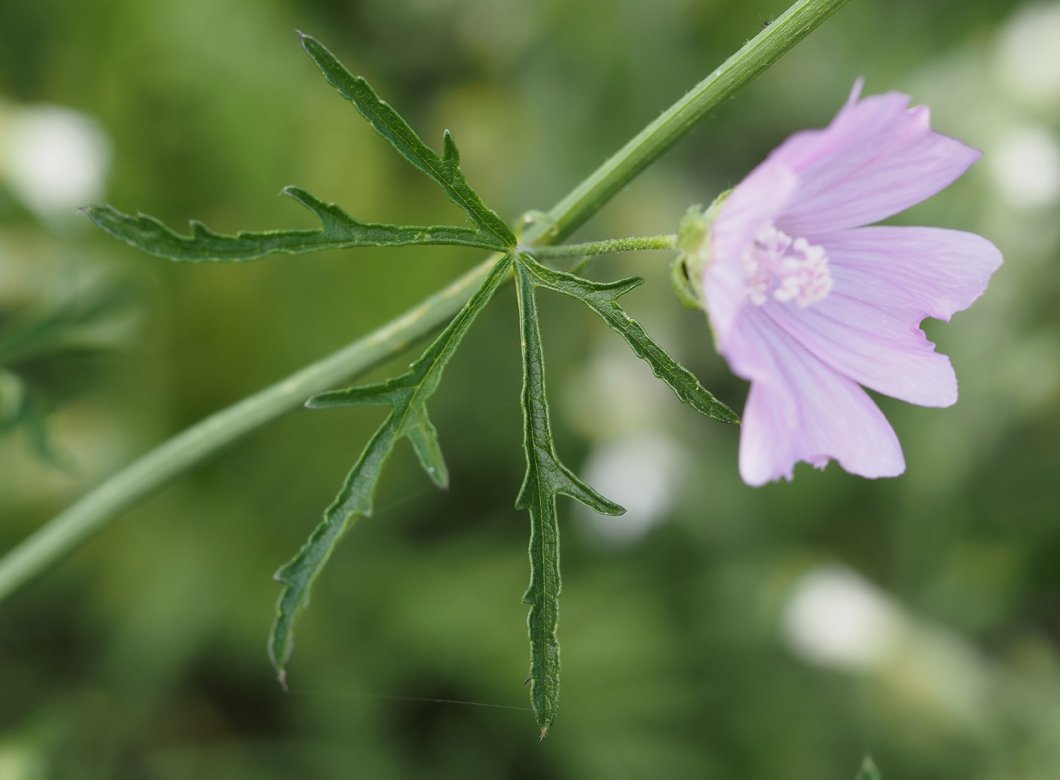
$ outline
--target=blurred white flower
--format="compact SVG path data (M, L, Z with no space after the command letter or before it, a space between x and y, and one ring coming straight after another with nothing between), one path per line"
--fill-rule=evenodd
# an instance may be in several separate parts
M1014 16L1001 31L998 52L998 73L1004 88L1032 102L1052 105L1060 95L1060 26L1060 4L1052 3L1026 7Z
M1060 142L1048 128L1038 125L1025 124L1014 127L1003 136L991 155L987 158L999 192L1003 199L1014 207L1029 208L1043 207L1055 204L1060 196Z
M603 494L626 508L626 514L616 517L605 517L579 506L579 518L582 528L592 537L608 546L623 547L635 545L672 510L675 498L685 475L683 466L688 462L688 455L672 440L655 432L637 432L596 446L581 471L586 481Z
M60 106L43 105L14 109L8 106L0 126L0 175L23 204L45 221L68 219L76 216L76 209L101 198L110 157L110 143L105 133L94 120L81 113Z
M880 689L921 715L942 718L972 728L983 728L989 719L991 693L995 672L970 643L947 629L911 615L884 592L844 566L823 565L797 579L784 604L781 618L783 637L794 652L809 662L865 676L880 685Z
M783 612L783 631L785 639L795 653L809 662L856 671L865 670L881 665L892 654L901 636L903 619L899 612L884 594L851 570L836 566L828 566L813 570L801 577L794 586Z

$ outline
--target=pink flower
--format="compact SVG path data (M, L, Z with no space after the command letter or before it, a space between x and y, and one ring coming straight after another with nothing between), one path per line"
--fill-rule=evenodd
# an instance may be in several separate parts
M865 226L899 212L935 194L956 180L981 154L956 140L931 131L927 106L908 108L909 96L893 92L859 100L861 81L829 127L792 135L721 201L701 252L703 292L718 349L736 373L752 382L742 426L739 465L742 478L752 486L792 475L795 462L804 461L822 469L833 458L847 471L872 478L899 475L906 465L893 429L863 387L922 406L949 406L957 400L957 383L949 358L936 352L919 326L926 316L946 320L981 296L1002 258L994 244L968 232L924 227Z

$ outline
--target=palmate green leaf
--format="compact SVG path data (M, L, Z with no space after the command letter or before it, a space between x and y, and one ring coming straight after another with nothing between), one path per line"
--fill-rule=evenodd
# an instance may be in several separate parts
M69 465L66 459L55 449L48 432L47 417L49 406L44 397L14 373L0 367L0 436L20 427L25 433L32 452L41 460L56 468L65 468Z
M137 291L133 286L126 284L108 284L75 294L70 294L40 310L19 314L0 311L0 367L13 367L29 361L38 360L73 349L94 349L90 339L86 341L85 333L131 307L137 300Z
M48 416L62 398L78 392L74 372L62 370L62 361L104 352L106 346L93 342L91 331L131 305L137 299L134 288L123 283L91 289L52 304L40 310L10 315L0 310L0 436L17 428L23 431L33 454L47 464L60 469L70 469L72 464L54 444L49 432ZM85 371L79 371L76 378L81 378Z
M547 268L526 254L520 254L519 264L532 278L535 284L581 300L604 319L607 324L624 338L634 352L649 364L656 376L666 383L681 401L708 417L728 423L739 423L739 416L702 386L694 375L669 356L664 349L648 336L640 324L628 316L618 302L618 298L641 284L644 279L630 278L607 283L593 282L574 275Z
M352 75L324 46L311 37L300 33L303 47L327 79L404 158L438 184L446 195L463 210L475 227L449 226L413 226L360 222L336 205L323 202L298 187L285 187L283 192L311 211L321 221L321 229L248 231L231 234L219 234L198 221L191 221L191 234L179 234L151 215L128 215L108 205L88 207L82 210L97 225L115 237L147 253L181 262L244 262L276 253L296 254L329 249L375 246L434 245L460 245L505 252L514 248L517 239L504 221L484 203L467 181L460 167L460 154L449 131L444 133L442 157L429 148L393 108L379 98L364 78Z
M867 756L864 760L862 765L855 780L882 780L882 776L880 772L871 757Z
M501 247L513 247L516 242L515 236L507 224L483 202L466 180L460 166L460 155L451 134L446 130L443 137L443 153L441 158L425 144L406 121L388 104L379 98L364 78L351 74L328 49L310 36L300 33L303 47L321 70L325 77L341 95L351 102L376 131L390 143L403 157L437 183L451 200L463 210L480 231L490 235Z
M516 266L516 287L519 306L524 378L522 392L522 404L524 415L524 447L527 464L526 474L516 502L516 507L528 510L531 522L530 554L531 580L523 600L530 605L528 625L531 648L530 684L531 701L543 739L556 715L560 683L560 662L557 632L560 589L559 534L556 501L558 494L574 498L595 511L607 515L620 515L626 510L602 496L580 480L559 460L552 437L546 393L543 356L535 296L535 281L521 261Z
M448 226L401 226L357 221L336 205L324 203L300 188L289 186L282 191L314 213L323 226L316 230L274 230L227 235L214 232L200 222L192 221L190 235L178 234L154 217L142 214L128 215L108 205L87 207L83 211L94 223L113 236L147 253L180 262L240 262L257 259L275 253L297 254L332 249L374 246L398 246L418 244L459 245L504 251L507 247L490 234L472 228Z
M421 464L436 485L447 487L448 476L438 443L436 430L428 417L426 403L437 387L445 367L471 324L509 272L513 261L510 254L498 261L477 291L442 332L405 374L379 384L327 392L313 397L305 404L312 409L371 404L392 406L391 411L373 436L348 474L338 496L325 511L323 519L296 556L277 571L274 578L284 585L277 604L277 612L268 643L269 654L281 682L286 686L286 667L292 653L296 618L309 603L311 586L327 562L336 543L353 522L372 513L374 492L383 467L401 437L408 437Z

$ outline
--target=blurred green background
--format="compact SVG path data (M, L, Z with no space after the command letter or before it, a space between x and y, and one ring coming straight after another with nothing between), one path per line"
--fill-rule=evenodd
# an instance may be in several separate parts
M551 737L539 745L524 686L528 518L511 507L522 476L517 319L510 288L489 307L452 364L432 407L453 477L448 495L434 491L403 444L380 486L376 515L351 531L319 581L300 629L287 695L276 684L263 647L279 588L269 579L312 529L383 412L297 412L239 443L142 503L47 576L0 604L0 778L714 778L847 780L870 751L888 778L1056 778L1060 769L1060 234L1060 3L983 0L856 1L710 118L579 232L582 239L672 231L684 210L733 184L791 131L827 124L860 74L869 93L898 89L933 107L933 125L984 150L984 159L954 186L895 220L977 231L1000 245L1007 261L974 309L926 329L957 366L962 401L947 411L881 401L906 448L908 474L879 483L801 466L793 483L751 490L736 475L738 429L708 422L680 405L593 315L567 300L541 299L551 398L560 452L598 489L631 508L627 518L591 518L564 502L563 695ZM295 183L369 221L452 221L455 213L431 185L396 156L328 86L298 46L296 27L318 36L436 144L447 126L461 144L467 177L505 217L549 206L641 127L785 8L773 0L542 0L313 0L39 0L0 3L0 330L49 322L47 347L0 372L0 551L9 549L86 490L164 438L381 324L480 259L474 251L439 249L336 252L227 267L180 267L138 254L90 227L75 206L102 200L180 225L195 217L222 231L313 225L308 215L277 192ZM633 316L738 410L747 391L715 354L702 315L675 306L661 252L598 261L597 279L639 273L649 281L624 300Z

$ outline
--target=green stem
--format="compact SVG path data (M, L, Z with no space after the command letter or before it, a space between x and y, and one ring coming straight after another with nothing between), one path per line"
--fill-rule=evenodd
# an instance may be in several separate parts
M139 458L80 499L0 559L0 600L71 552L121 512L215 452L265 424L301 407L309 397L330 389L394 356L448 321L482 283L500 256L495 254L435 294L377 330L317 362L303 368L284 379L200 421Z
M201 461L250 432L301 406L305 399L359 375L405 349L412 342L434 330L457 312L482 282L497 257L479 265L441 291L375 331L281 381L201 421L155 448L98 486L0 559L0 600L54 564L110 522L119 513ZM799 0L602 165L522 234L524 243L536 248L559 241L586 221L636 175L686 134L702 117L781 56L838 10L848 0Z
M660 250L675 249L676 234L663 234L661 235L613 239L577 244L567 244L556 246L536 246L529 249L530 253L540 259L572 257L580 257L640 250Z
M551 209L545 217L551 244L561 240L583 224L631 180L690 131L698 121L774 62L845 4L849 0L797 0L789 9L731 56L720 66L639 133Z

